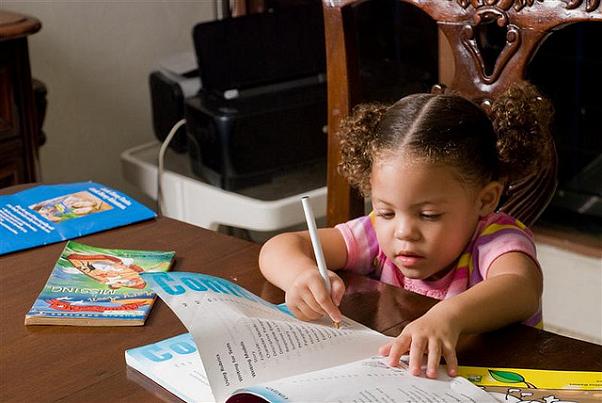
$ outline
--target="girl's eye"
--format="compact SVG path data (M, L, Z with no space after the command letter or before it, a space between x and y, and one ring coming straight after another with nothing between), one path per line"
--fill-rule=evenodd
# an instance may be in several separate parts
M440 218L443 215L440 213L436 213L424 212L420 214L423 219L434 221Z
M377 216L386 219L390 219L394 217L394 213L393 212L383 211L377 211Z

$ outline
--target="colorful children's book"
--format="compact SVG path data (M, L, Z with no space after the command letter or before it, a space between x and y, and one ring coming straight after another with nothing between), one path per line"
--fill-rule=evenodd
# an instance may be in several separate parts
M190 402L225 401L245 401L250 397L270 402L373 401L466 402L497 402L492 396L463 377L449 378L442 369L437 380L409 375L407 366L391 367L386 362L386 358L374 356L378 347L392 339L348 318L336 329L328 319L315 322L300 321L280 306L271 304L237 285L221 278L195 273L176 272L172 273L146 273L141 275L176 314L188 329L190 333L141 347L127 350L125 354L127 364L185 400Z
M156 213L123 193L94 182L75 183L56 185L41 185L13 194L0 196L0 255L11 252L61 241L156 217Z
M534 369L472 367L468 366L459 366L458 375L465 377L472 382L482 387L499 400L503 402L514 403L585 403L602 402L602 372L546 370Z
M26 316L25 325L119 326L142 326L148 316L156 297L155 293L140 275L145 272L168 272L176 252L111 249L100 248L69 241L60 256L46 284Z

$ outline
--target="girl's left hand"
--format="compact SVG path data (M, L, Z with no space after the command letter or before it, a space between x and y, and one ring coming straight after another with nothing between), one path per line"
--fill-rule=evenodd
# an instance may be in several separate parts
M457 376L457 361L455 349L459 337L460 331L449 318L432 309L421 317L415 320L406 326L398 337L379 348L379 355L388 356L390 366L398 366L401 356L409 351L409 370L412 375L420 375L424 354L428 355L426 375L430 378L437 378L441 355L445 358L449 376Z

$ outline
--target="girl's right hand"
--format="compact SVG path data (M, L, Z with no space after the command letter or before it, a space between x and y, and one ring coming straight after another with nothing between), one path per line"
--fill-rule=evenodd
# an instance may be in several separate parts
M342 314L338 308L345 290L345 285L341 278L335 273L329 270L328 273L331 285L331 294L327 292L324 282L316 266L313 270L304 270L300 275L296 277L290 288L286 291L285 298L287 306L296 317L302 320L316 320L326 314L335 322L340 322L342 319Z

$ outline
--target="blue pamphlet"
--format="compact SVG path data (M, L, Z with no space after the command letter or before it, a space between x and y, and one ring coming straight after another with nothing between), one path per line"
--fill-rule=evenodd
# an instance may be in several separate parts
M41 185L13 194L0 197L0 255L15 251L62 241L156 217L156 213L123 193L98 183L90 182L80 182L78 183L51 185Z

